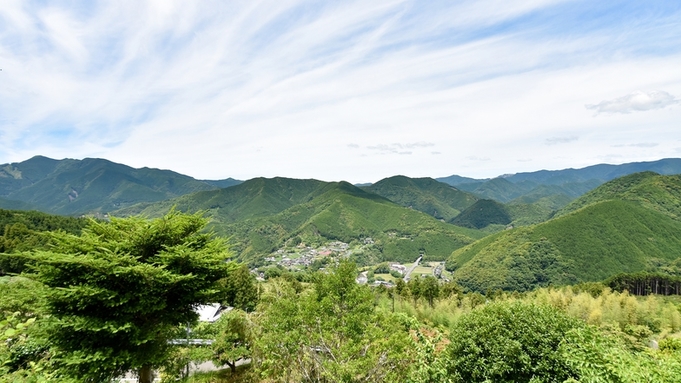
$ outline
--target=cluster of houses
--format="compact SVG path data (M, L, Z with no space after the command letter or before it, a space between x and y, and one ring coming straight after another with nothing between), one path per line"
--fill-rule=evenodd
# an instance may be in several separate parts
M298 251L294 252L283 249L277 250L272 256L265 258L266 261L280 265L287 268L294 267L301 267L310 266L314 260L322 257L333 256L344 256L349 254L349 244L339 241L333 241L324 246L317 248L313 248L302 244L298 246Z

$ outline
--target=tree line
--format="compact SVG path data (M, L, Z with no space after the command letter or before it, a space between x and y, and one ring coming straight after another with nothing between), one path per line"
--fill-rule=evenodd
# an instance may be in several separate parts
M631 294L640 296L644 296L652 294L659 295L681 295L681 277L672 275L657 273L643 272L637 273L622 273L607 279L604 283L614 290L621 291L627 291Z

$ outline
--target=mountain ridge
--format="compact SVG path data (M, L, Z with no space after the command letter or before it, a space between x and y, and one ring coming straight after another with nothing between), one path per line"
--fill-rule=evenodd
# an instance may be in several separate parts
M35 156L25 161L0 165L0 197L6 202L2 204L20 208L29 207L53 214L72 215L104 213L140 202L153 202L197 191L217 189L218 186L168 170L149 168L134 168L107 160L96 158L86 158L82 160L67 159L57 160L42 156ZM226 180L213 182L230 182Z

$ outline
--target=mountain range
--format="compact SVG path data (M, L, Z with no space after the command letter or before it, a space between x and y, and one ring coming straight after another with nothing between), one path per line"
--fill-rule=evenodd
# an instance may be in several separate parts
M141 202L159 201L204 190L213 190L240 182L235 180L201 181L172 171L146 168L137 169L102 159L87 158L82 160L67 159L56 160L41 156L36 156L23 162L0 165L0 207L25 210L34 209L55 214L70 215L105 213Z
M681 187L680 177L661 174L681 174L681 158L619 165L598 165L585 168L513 174L485 180L454 176L438 179L394 176L360 187L344 182L326 182L312 179L258 178L247 180L200 180L167 170L145 168L137 169L103 159L59 160L38 156L23 162L0 165L0 208L34 210L63 215L131 215L160 216L172 208L188 212L203 211L211 220L212 230L229 238L232 249L239 258L254 264L284 246L299 244L318 246L331 241L372 244L353 256L361 263L388 261L412 262L421 255L427 260L444 260L456 281L470 290L525 290L536 286L600 280L617 272L641 271L661 265L672 268L681 256Z
M423 253L426 259L444 260L454 248L458 248L484 235L468 229L448 224L416 209L406 208L380 195L344 182L326 182L315 180L302 180L277 177L272 179L256 178L225 189L199 192L156 203L139 204L116 212L117 215L141 214L147 216L160 216L173 207L184 212L204 211L211 219L211 227L218 233L232 238L233 249L245 260L252 260L272 252L292 241L313 245L319 245L329 241L339 240L347 243L369 238L376 244L374 258L381 260L397 260L412 261ZM412 186L400 189L407 195L427 195L426 191L415 186L407 179L399 179ZM416 182L435 186L436 190L453 188L433 180L429 181L422 180ZM475 197L464 192L463 197L473 203Z
M437 181L443 182L474 194L482 198L487 198L506 203L511 202L532 203L546 197L568 199L573 199L606 182L629 174L646 171L652 171L662 175L681 174L681 159L672 158L648 162L639 162L616 165L602 164L590 166L581 169L545 170L504 175L490 179L476 179L455 175L447 177L436 178Z

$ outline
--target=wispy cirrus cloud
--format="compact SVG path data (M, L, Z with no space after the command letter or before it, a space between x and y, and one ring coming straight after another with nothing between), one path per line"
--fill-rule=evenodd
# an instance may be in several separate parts
M615 99L602 101L597 104L588 104L585 106L587 109L594 110L596 114L613 114L615 113L626 114L634 112L646 111L665 108L665 107L679 103L679 99L664 91L636 91L626 95Z
M455 174L458 164L471 164L467 169L482 177L511 172L528 153L544 167L583 165L566 162L577 157L586 161L610 146L607 135L624 134L629 142L665 142L681 136L673 127L680 108L669 108L670 114L648 117L644 132L634 110L672 105L663 96L645 93L651 102L613 99L603 95L626 94L631 89L663 89L669 96L681 94L678 63L681 58L681 5L670 2L659 4L560 0L447 2L415 3L408 0L334 1L270 0L255 2L122 0L115 2L44 2L5 0L0 12L0 163L23 160L37 153L57 157L104 157L131 165L169 168L202 178L272 176L376 179L394 174ZM578 113L596 88L602 91L592 111L632 117L631 122L612 122ZM564 131L574 131L584 152L575 157L575 145L559 145ZM671 150L662 143L653 150L658 153Z

